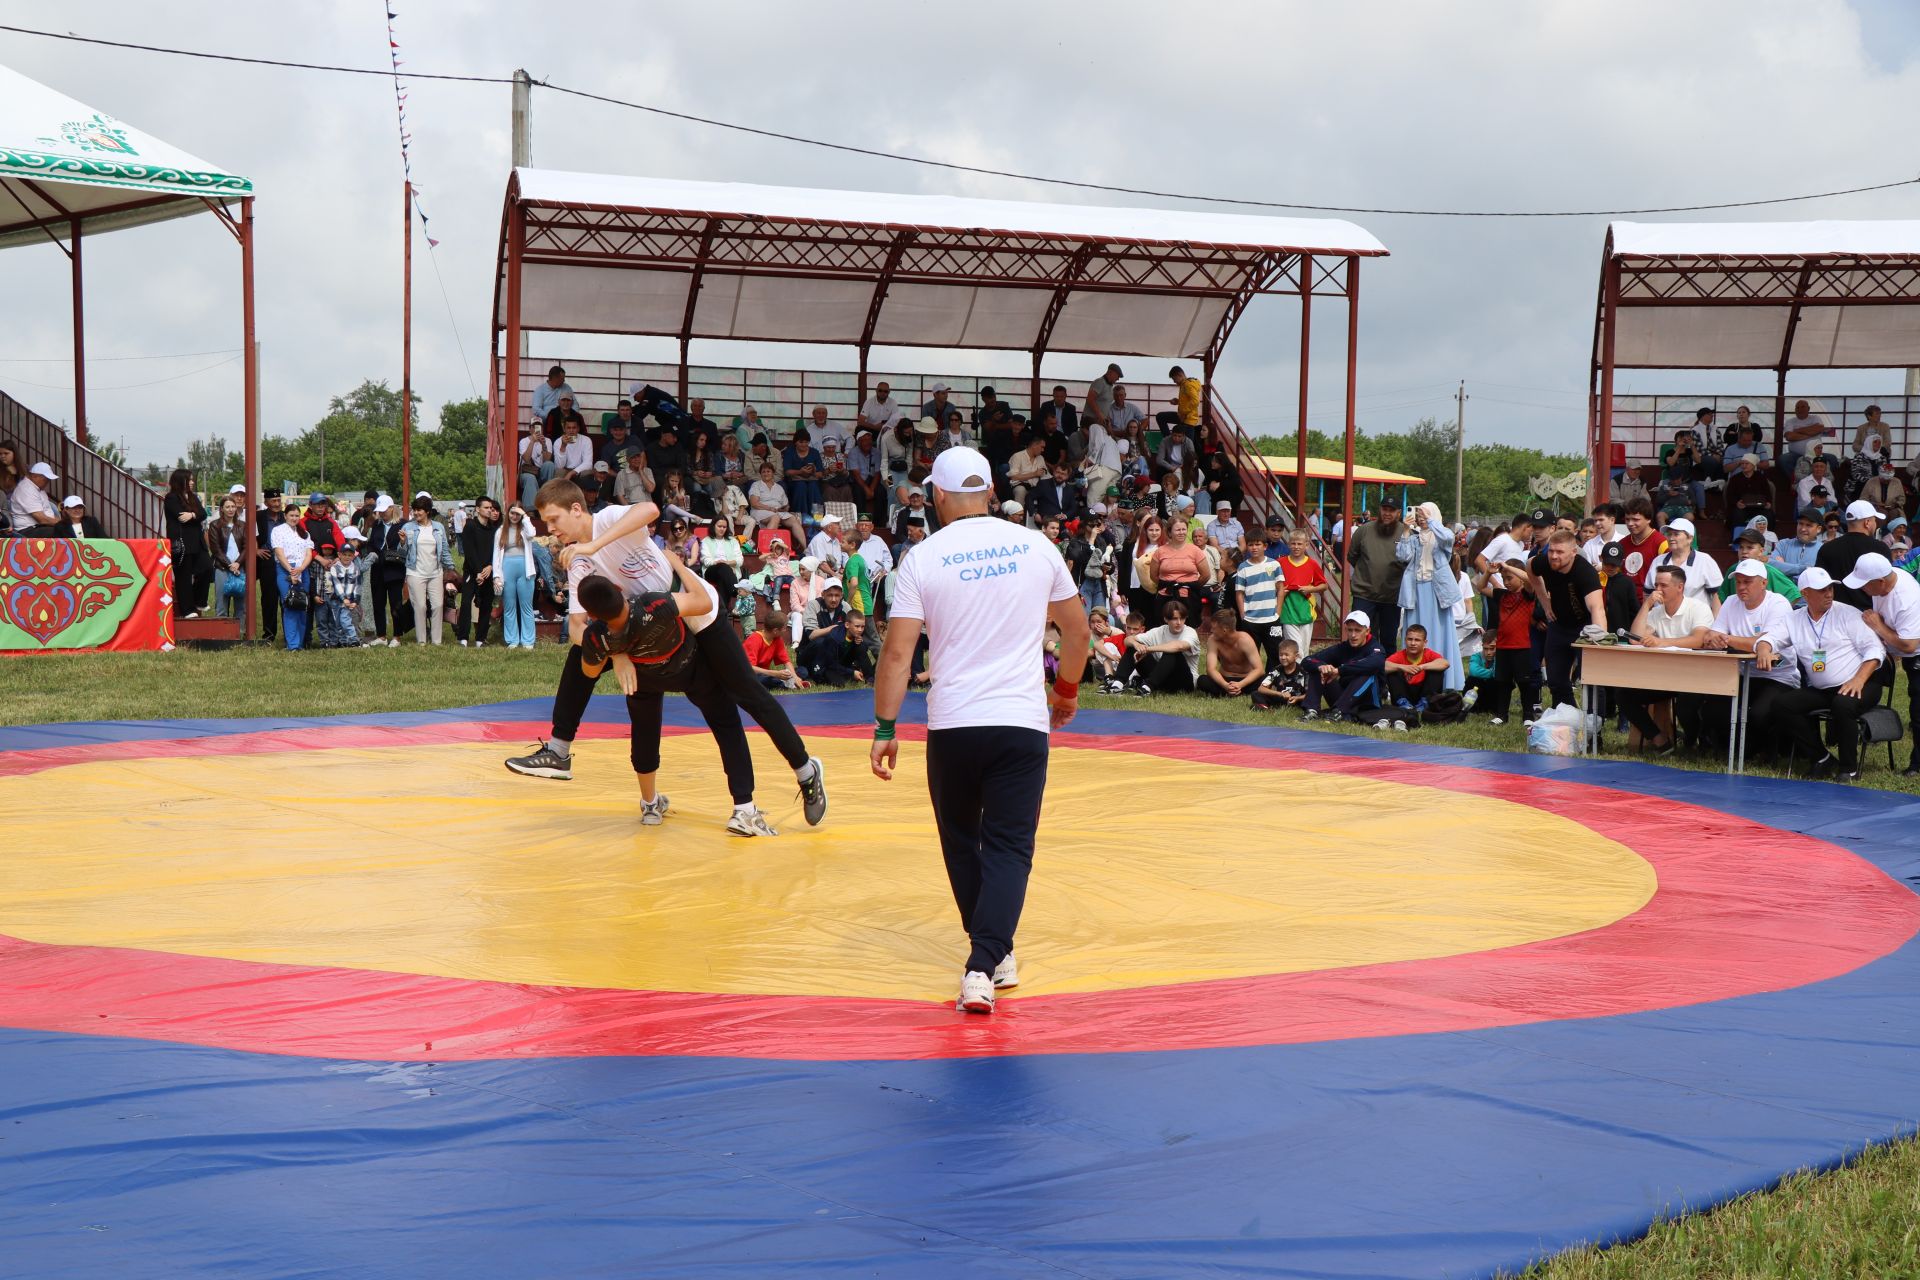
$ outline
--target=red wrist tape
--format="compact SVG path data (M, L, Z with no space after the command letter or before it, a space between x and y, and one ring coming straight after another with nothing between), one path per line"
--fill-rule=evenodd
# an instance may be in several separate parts
M1065 700L1077 699L1079 688L1078 683L1063 679L1056 679L1053 684L1053 689L1056 695Z

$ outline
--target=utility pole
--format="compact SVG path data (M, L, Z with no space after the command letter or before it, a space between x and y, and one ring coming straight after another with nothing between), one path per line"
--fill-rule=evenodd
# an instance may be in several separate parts
M403 321L400 421L402 455L401 500L410 502L412 491L410 472L411 421L411 255L413 206L410 180L403 182Z
M1457 395L1456 422L1456 485L1454 517L1463 523L1466 515L1464 497L1464 407L1467 397L1464 388L1464 379L1460 379Z

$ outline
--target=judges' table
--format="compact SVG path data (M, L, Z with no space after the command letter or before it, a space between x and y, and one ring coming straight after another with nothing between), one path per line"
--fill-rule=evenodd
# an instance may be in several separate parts
M0 539L0 652L37 652L90 649L123 651L173 649L173 574L170 544L164 540L85 540L25 535Z
M1730 702L1728 773L1744 772L1749 678L1754 655L1745 653L1626 645L1581 645L1577 646L1581 661L1582 755L1597 753L1603 704L1599 691L1610 688L1728 697Z

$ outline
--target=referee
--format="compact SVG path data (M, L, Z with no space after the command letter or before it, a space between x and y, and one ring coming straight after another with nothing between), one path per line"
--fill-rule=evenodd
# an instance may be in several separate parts
M997 989L1018 985L1013 939L1025 898L1046 778L1049 732L1072 719L1089 650L1089 626L1063 557L1040 533L991 516L991 464L973 448L955 447L938 454L930 475L940 529L901 561L894 575L892 616L875 683L875 727L870 760L877 777L891 780L897 759L896 722L908 685L912 658L923 631L928 635L933 683L928 706L927 764L930 795L952 892L971 942L956 1009L991 1014ZM1061 633L1059 675L1048 692L1041 674L1046 625L1050 619Z

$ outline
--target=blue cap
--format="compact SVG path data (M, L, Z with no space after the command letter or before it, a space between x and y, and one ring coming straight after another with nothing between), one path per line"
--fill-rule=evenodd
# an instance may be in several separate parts
M310 506L331 500L327 496L318 492L316 492L310 495L308 502Z

